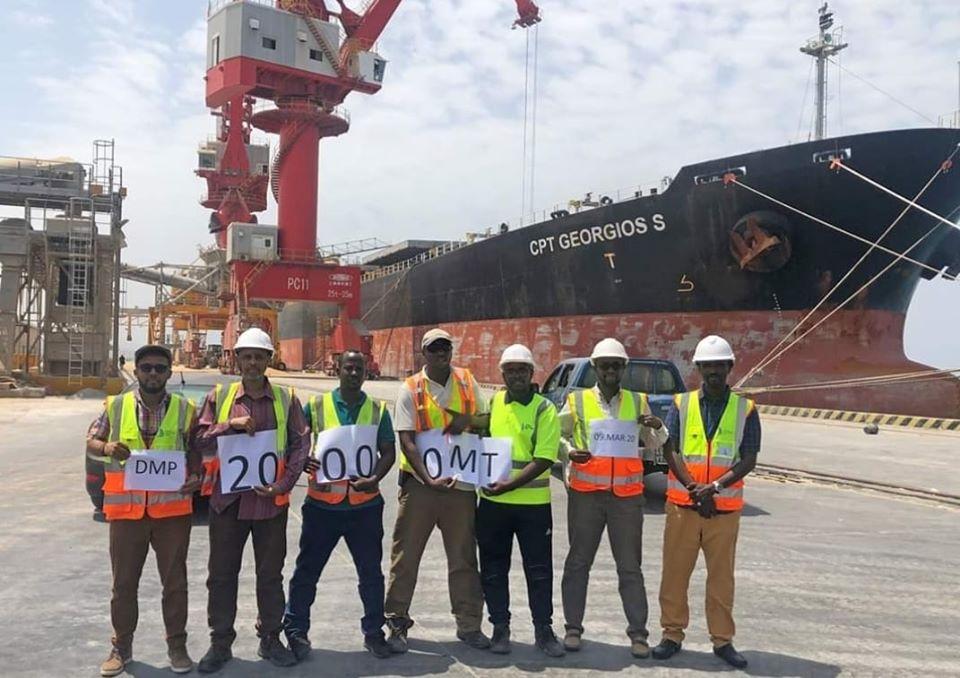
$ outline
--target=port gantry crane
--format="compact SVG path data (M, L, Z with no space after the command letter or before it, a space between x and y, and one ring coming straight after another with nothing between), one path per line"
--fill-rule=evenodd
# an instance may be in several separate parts
M230 287L220 295L232 307L223 340L225 358L230 368L231 348L247 321L243 315L250 302L322 301L339 307L333 345L360 346L362 340L352 322L360 312L360 269L323 262L316 249L319 143L322 138L341 135L349 129L349 117L338 107L353 90L372 95L381 89L386 63L372 48L402 0L365 0L362 11L353 11L341 0L336 11L328 8L324 0L277 0L269 3L240 0L211 0L208 12L206 102L219 118L217 138L201 147L197 174L207 180L208 192L200 202L211 210L210 229L226 253ZM268 184L278 204L278 225L274 227L258 225L255 213L266 209ZM252 128L279 135L279 143L271 163L268 147L251 144ZM302 345L286 347L301 358L293 363L312 362L313 340L304 336Z

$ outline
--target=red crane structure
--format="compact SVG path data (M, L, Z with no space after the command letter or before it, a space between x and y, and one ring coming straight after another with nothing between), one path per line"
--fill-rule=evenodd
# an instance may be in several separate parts
M334 303L339 309L332 345L342 348L361 346L361 339L351 321L360 315L360 269L323 263L317 256L317 213L319 142L323 138L337 136L349 130L349 117L339 106L351 91L374 94L381 89L386 63L373 46L402 0L365 0L362 11L353 11L340 0L335 12L322 0L211 0L208 11L206 103L220 119L217 140L202 147L198 174L207 180L208 192L201 203L212 210L210 228L225 253L230 272L229 290L220 295L232 305L222 344L227 358L239 332L245 329L244 308L253 300L276 302L301 301ZM268 182L278 205L278 225L274 227L257 224L255 213L265 209ZM250 144L251 128L279 135L279 145L271 163L268 148ZM290 347L295 368L311 361L313 345Z
M513 27L527 28L541 21L540 11L538 6L531 0L516 0L518 16L513 25Z

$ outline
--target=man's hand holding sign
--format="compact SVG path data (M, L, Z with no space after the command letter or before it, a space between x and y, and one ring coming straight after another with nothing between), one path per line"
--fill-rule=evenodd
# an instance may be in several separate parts
M652 415L639 415L636 422L613 419L597 420L590 422L589 440L590 450L571 450L568 455L571 462L576 463L586 463L594 456L628 458L634 458L640 456L639 448L640 440L640 427L646 427L655 430L660 429L663 425L660 419Z

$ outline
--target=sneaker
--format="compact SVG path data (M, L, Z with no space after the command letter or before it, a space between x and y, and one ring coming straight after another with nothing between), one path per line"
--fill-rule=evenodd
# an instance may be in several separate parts
M633 657L642 659L649 658L651 651L648 644L644 639L636 638L631 640L631 653Z
M199 662L197 668L200 673L213 673L219 671L232 657L232 652L230 647L218 645L211 645L206 653Z
M463 632L457 631L457 638L461 641L474 649L483 650L489 649L491 645L490 639L480 630L476 630L477 631Z
M489 649L492 653L499 654L508 654L511 652L510 631L509 624L495 624L493 630L490 648Z
M390 657L393 653L391 647L387 642L383 633L369 635L364 637L364 648L376 657L381 659Z
M665 638L654 648L653 647L652 654L653 658L657 660L665 660L670 658L681 650L682 644Z
M298 662L303 661L310 653L312 649L312 645L307 636L300 633L287 633L287 639L289 647Z
M564 647L554 633L550 625L543 625L535 628L535 642L537 647L547 656L557 658L565 655Z
M387 623L390 633L387 643L392 653L397 654L402 654L408 651L407 632L412 624L410 621L401 619L388 619Z
M111 651L107 659L102 662L100 668L100 675L106 677L116 676L124 672L126 665L132 660L132 656L130 652L124 654L117 647L112 647Z
M291 650L286 647L280 639L278 634L271 634L271 635L261 638L257 653L262 658L267 660L275 666L280 667L289 667L297 664L297 659Z
M168 649L168 656L171 670L175 673L180 674L188 673L192 671L194 663L187 651L185 646L173 648Z
M571 652L576 652L580 650L582 645L581 634L577 630L567 629L563 642L564 649Z

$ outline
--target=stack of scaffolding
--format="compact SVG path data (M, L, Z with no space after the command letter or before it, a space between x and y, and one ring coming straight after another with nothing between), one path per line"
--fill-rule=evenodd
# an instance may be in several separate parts
M122 183L122 169L114 164L114 141L95 141L93 164L84 164L68 159L46 160L0 157L0 208L17 216L0 215L0 373L21 375L55 393L69 393L88 387L114 391L121 385L117 370L120 247L124 246L122 204L126 191Z

